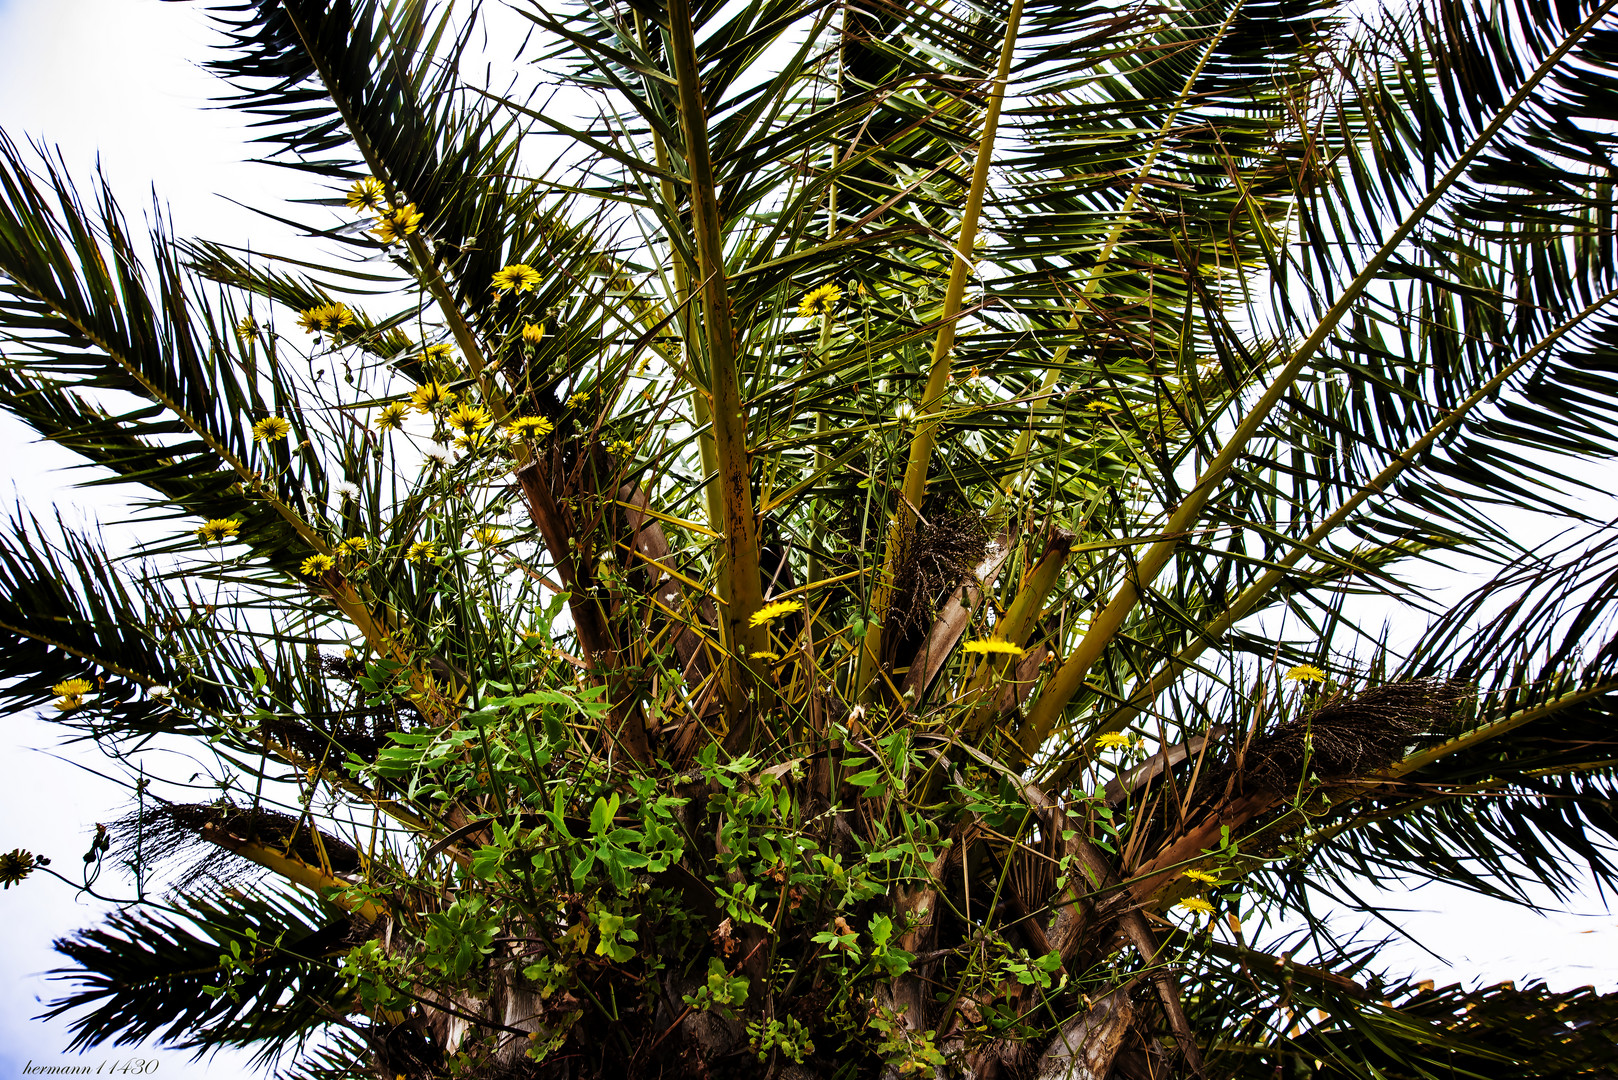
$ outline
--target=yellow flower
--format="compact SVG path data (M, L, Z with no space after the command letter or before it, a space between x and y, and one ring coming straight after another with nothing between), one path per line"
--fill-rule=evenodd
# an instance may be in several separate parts
M392 207L379 217L377 225L369 231L387 244L391 244L416 231L423 216L416 208L414 203Z
M533 290L541 280L539 273L528 265L519 263L507 265L493 274L492 286L497 293L504 293L508 291L524 292Z
M475 452L484 448L490 443L490 431L468 431L456 436L454 442L457 447L468 452Z
M539 345L545 337L545 325L539 324L525 323L521 330L521 340L528 345Z
M343 555L351 555L360 553L368 550L370 546L370 540L365 537L351 537L343 540L338 547L339 553Z
M841 290L835 283L826 283L810 291L802 298L798 311L799 317L807 317L832 311L842 296Z
M514 420L507 426L507 430L513 438L531 440L550 434L554 430L552 424L547 418L535 416L525 416Z
M1198 897L1186 897L1177 903L1177 907L1191 912L1195 914L1212 914L1215 910L1213 905L1205 899Z
M634 444L626 440L619 439L607 444L606 448L607 452L617 456L626 457L632 455L635 450Z
M318 577L331 570L335 567L335 560L329 555L318 553L307 557L301 565L300 570L305 576Z
M411 562L422 563L432 560L437 554L435 542L428 540L420 540L413 543L407 552L406 559Z
M377 415L374 422L377 429L386 432L401 430L408 411L405 405L399 402L392 402L382 408Z
M1128 734L1116 732L1106 732L1095 737L1094 744L1099 749L1117 749L1131 747L1134 742L1133 738Z
M1182 872L1182 876L1194 881L1205 884L1217 884L1219 879L1216 876L1203 871L1192 869L1187 869Z
M777 662L781 659L780 655L774 652L763 650L758 650L750 653L751 658L757 660L763 660L773 662Z
M256 442L269 442L286 437L291 430L291 423L284 418L276 416L270 416L257 421L251 429Z
M234 519L211 519L195 530L197 536L205 543L223 543L236 535L240 530L241 522Z
M48 865L49 859L37 857L32 853L18 847L7 853L0 854L0 888L8 890L13 884L18 884L31 874L37 867Z
M476 406L463 402L445 418L445 423L450 427L465 434L487 428L492 421L484 406Z
M990 639L968 642L963 647L963 651L970 654L1001 654L1019 657L1025 654L1025 650L1010 642Z
M779 618L784 615L802 610L803 606L801 602L793 600L783 600L764 605L750 616L749 625L755 627L762 626Z
M422 354L427 361L434 362L447 360L453 355L454 345L447 343L438 343L426 346Z
M377 212L381 210L386 197L385 188L375 177L363 177L355 182L349 190L345 203L350 209Z
M485 546L493 546L499 543L501 538L497 529L489 526L483 526L473 531L471 535L474 540Z
M299 326L309 333L331 333L355 324L355 315L344 303L324 303L301 312L298 322Z
M1293 667L1285 673L1284 678L1289 681L1293 681L1310 683L1325 682L1327 677L1326 672L1315 665L1304 664Z
M236 325L235 332L239 340L245 345L259 329L258 325L251 315L246 315L241 318Z
M62 713L68 713L84 706L84 700L78 696L69 696L59 698L51 704Z
M81 678L71 678L55 685L51 688L51 692L62 697L80 697L90 692L93 688L90 682Z
M566 402L567 408L577 408L585 404L591 395L586 391L579 391L569 396Z
M455 401L457 396L455 392L436 382L430 382L419 387L411 394L411 402L419 413L427 414L449 405Z
M1088 403L1084 406L1087 410L1103 414L1112 412L1119 411L1119 406L1107 401L1099 400L1095 400Z

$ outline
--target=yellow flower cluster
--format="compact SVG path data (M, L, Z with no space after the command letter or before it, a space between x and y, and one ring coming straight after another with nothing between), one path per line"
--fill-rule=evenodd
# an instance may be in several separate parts
M806 293L800 303L798 311L800 318L833 312L843 293L835 283L825 283Z
M767 624L785 615L803 610L803 606L801 602L793 600L783 600L764 605L751 615L749 619L749 625L755 627Z
M394 244L418 229L423 216L413 203L393 204L381 182L373 177L363 177L356 181L348 191L345 201L348 208L378 215L377 225L369 231L385 244Z
M411 402L420 414L432 413L453 403L457 397L456 393L437 382L430 382L419 387L411 394Z
M406 406L399 402L392 402L382 408L374 419L375 426L379 431L389 432L401 430L408 413Z
M319 577L335 568L335 561L331 556L321 553L317 553L305 559L300 568L302 573L311 577Z
M418 229L423 216L416 208L414 202L403 206L393 206L380 215L376 226L369 231L386 244L394 244Z
M28 877L36 868L49 865L49 859L20 848L15 848L9 852L0 854L0 888L7 890L14 884L18 884Z
M291 432L291 423L284 418L276 416L269 416L258 421L253 425L252 430L255 441L262 442L269 442L284 438Z
M382 209L386 201L386 193L381 183L373 177L363 177L355 182L349 190L345 204L351 209L378 212Z
M492 287L499 294L510 292L528 292L533 290L541 280L539 273L530 266L519 263L510 264L495 272L492 278Z
M445 419L446 425L464 435L489 427L492 421L486 409L480 405L476 406L463 402L454 409Z
M224 543L237 535L240 530L241 522L234 519L210 519L195 530L196 534L203 543Z
M52 686L52 693L58 695L58 699L51 704L64 714L84 706L83 697L92 690L92 684L83 678L72 678Z
M535 416L525 416L513 420L506 429L512 438L527 441L531 441L549 434L554 430L552 423L547 418Z
M297 324L307 332L314 334L323 333L335 333L355 324L356 320L352 311L346 304L333 302L317 305L301 312Z

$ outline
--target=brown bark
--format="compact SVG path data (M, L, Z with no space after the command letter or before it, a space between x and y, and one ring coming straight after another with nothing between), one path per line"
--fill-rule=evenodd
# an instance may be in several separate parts
M649 502L644 492L636 485L626 484L619 491L620 501L631 505L623 510L623 515L631 549L639 556L651 581L650 593L666 612L682 612L686 591L669 570L667 562L670 552L666 535L660 522L648 513ZM680 626L674 633L673 645L682 675L693 694L712 670L712 662L703 646L703 635L688 626ZM717 613L712 601L704 599L698 606L700 621L709 626L716 625Z
M555 499L547 472L541 466L543 458L537 455L518 469L515 476L569 598L568 602L580 649L589 668L606 679L612 710L610 735L634 761L646 763L653 757L642 714L629 697L626 674L619 670L617 653L605 613L592 594L588 571L575 555L577 537L568 516Z
M1260 790L1230 800L1208 810L1198 818L1176 839L1162 848L1152 860L1132 869L1129 876L1135 879L1127 890L1134 904L1144 904L1165 885L1178 876L1180 865L1219 847L1222 830L1227 827L1233 832L1279 804L1280 796L1268 790Z
M1106 1080L1135 1015L1131 996L1135 983L1131 982L1114 990L1093 1003L1089 1010L1064 1025L1040 1061L1037 1074L1038 1080Z
M1150 967L1157 962L1161 949L1137 906L1131 905L1112 915L1130 893L1120 889L1113 899L1096 906L1101 910L1092 912L1083 896L1103 889L1117 889L1120 881L1105 857L1082 835L1076 831L1066 845L1070 861L1069 882L1048 935L1051 945L1059 950L1065 966L1076 956L1088 929L1092 934L1109 915L1116 919L1120 930L1140 954L1144 964ZM1177 985L1171 973L1161 969L1151 974L1167 1019L1186 1060L1197 1075L1203 1075L1202 1061L1194 1033L1180 1001ZM1034 784L1024 784L1024 794L1036 811L1044 812L1046 828L1062 830L1060 808Z
M1019 660L1002 685L998 701L998 714L1004 716L1017 710L1025 703L1040 673L1040 669L1051 652L1047 646L1041 645L1031 649Z
M1186 742L1168 747L1154 754L1136 766L1109 781L1103 790L1109 806L1117 806L1134 793L1193 755L1201 753L1209 741L1221 738L1229 729L1224 725L1216 725L1207 736L1196 736Z

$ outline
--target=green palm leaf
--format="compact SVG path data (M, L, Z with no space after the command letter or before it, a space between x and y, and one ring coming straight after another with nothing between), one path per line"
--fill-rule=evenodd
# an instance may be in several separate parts
M332 958L346 951L357 930L339 910L315 901L290 897L231 894L207 898L182 898L171 916L113 914L104 926L58 942L56 948L75 965L53 971L53 976L77 984L71 992L53 1002L44 1019L72 1014L73 1049L137 1043L153 1036L200 1054L221 1046L252 1047L260 1064L298 1046L345 1011L349 994Z

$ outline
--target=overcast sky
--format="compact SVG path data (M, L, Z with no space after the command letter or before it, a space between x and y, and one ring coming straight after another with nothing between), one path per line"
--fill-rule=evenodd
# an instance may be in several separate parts
M89 177L98 160L132 216L148 204L152 187L172 212L178 233L271 248L286 248L284 231L226 199L270 209L304 182L291 172L244 163L243 122L232 112L207 107L219 84L196 67L212 36L197 4L136 0L0 0L0 125L16 142L39 138L58 146L81 182ZM1396 900L1414 911L1393 917L1455 966L1449 969L1408 942L1389 950L1390 966L1437 979L1492 982L1538 976L1560 989L1591 983L1618 990L1618 920L1592 892L1573 914L1542 915L1435 886ZM78 766L108 772L108 765L92 747L60 747L59 732L34 716L0 719L0 850L22 847L49 855L66 874L75 874L94 823L126 813L126 792ZM56 881L38 876L0 895L0 1079L19 1074L25 1064L68 1064L61 1055L69 1037L65 1023L30 1020L58 990L38 974L55 964L51 940L97 921L101 908ZM35 444L20 426L0 416L0 485L9 472L18 498L38 515L62 506L69 521L117 520L117 504L105 493L72 491L60 471L69 456ZM242 1074L239 1058L192 1066L185 1055L146 1049L91 1051L90 1062L142 1055L162 1058L158 1075L169 1078Z

